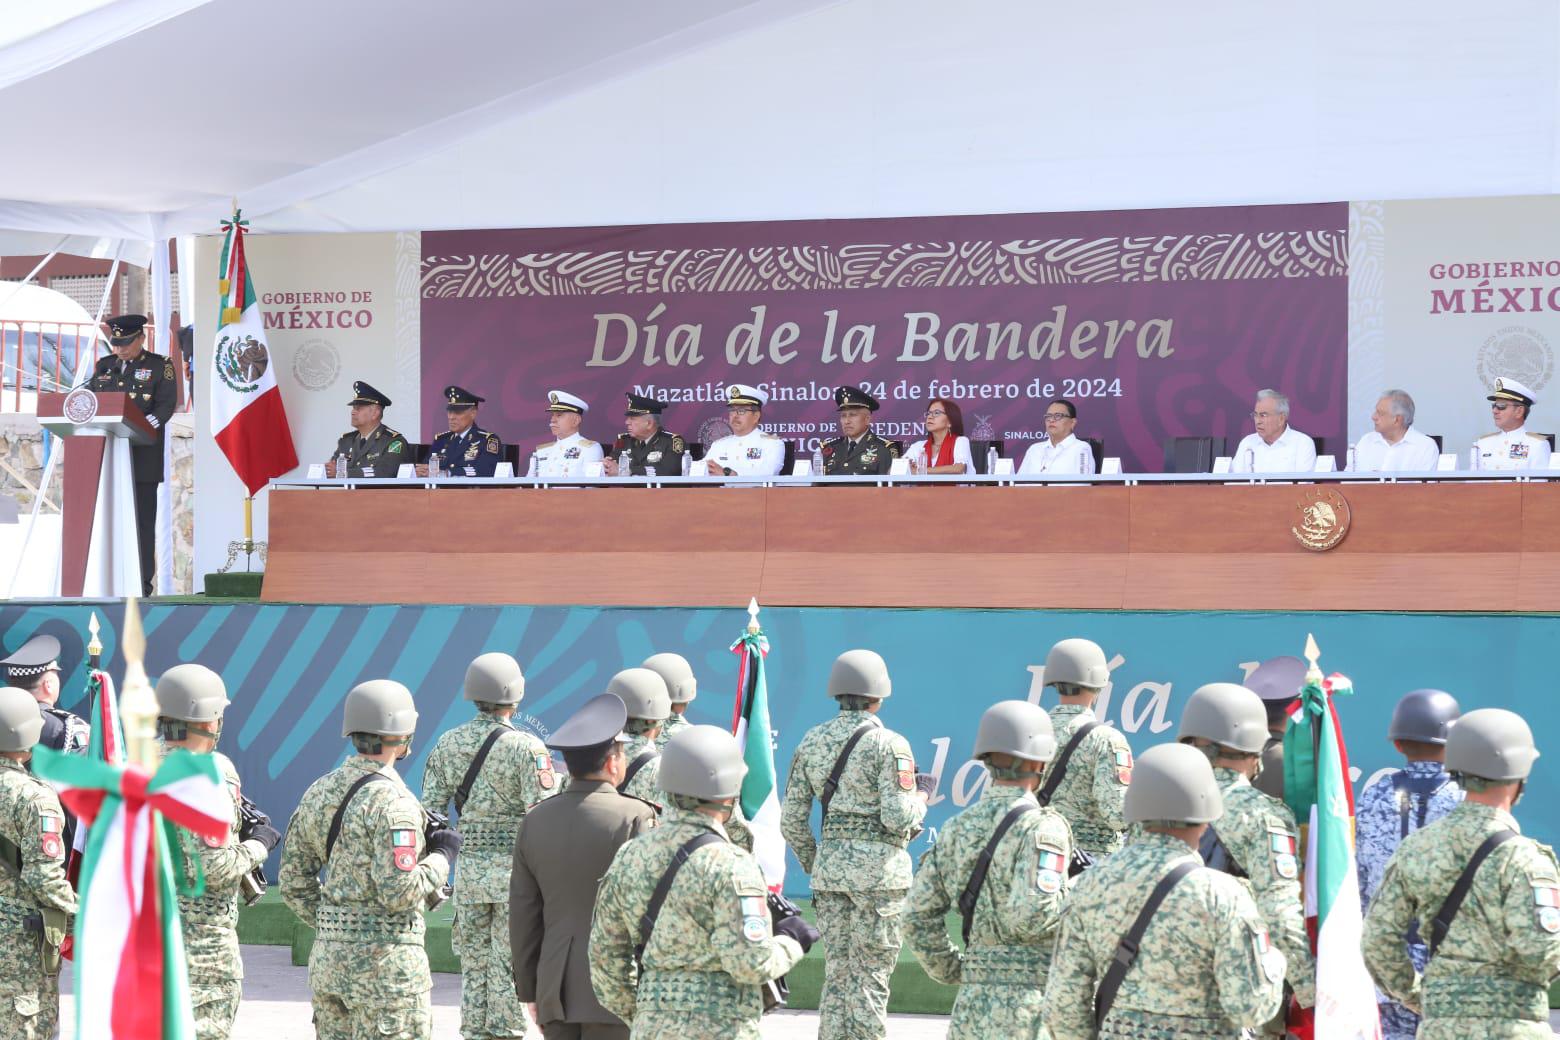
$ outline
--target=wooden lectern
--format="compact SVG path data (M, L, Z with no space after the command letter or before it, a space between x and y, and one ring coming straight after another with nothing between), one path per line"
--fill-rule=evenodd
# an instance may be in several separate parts
M93 391L81 386L67 393L39 393L36 412L40 425L64 440L65 466L63 494L61 596L79 597L83 594L97 504L105 463L113 465L112 457L105 454L111 437L124 439L132 446L155 442L156 431L126 393ZM117 544L136 545L135 529L126 532L112 531L102 532ZM133 479L131 472L114 475L128 485Z

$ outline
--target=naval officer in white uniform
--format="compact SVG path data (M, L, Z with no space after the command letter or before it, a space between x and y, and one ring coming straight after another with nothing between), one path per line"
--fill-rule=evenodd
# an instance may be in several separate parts
M763 407L768 401L768 394L759 388L740 384L730 384L727 388L727 421L733 433L714 441L706 454L706 471L713 476L769 477L779 474L784 462L784 441L759 429Z
M1497 431L1477 439L1477 468L1483 470L1547 469L1552 450L1546 438L1526 430L1526 421L1535 399L1532 391L1524 384L1506 377L1497 377L1494 382L1494 391L1486 398L1491 404L1492 416Z
M583 418L589 406L583 399L564 391L554 390L548 393L548 410L549 426L555 440L540 445L532 452L527 476L535 478L584 477L587 464L603 462L603 449L599 443L581 436L579 431Z

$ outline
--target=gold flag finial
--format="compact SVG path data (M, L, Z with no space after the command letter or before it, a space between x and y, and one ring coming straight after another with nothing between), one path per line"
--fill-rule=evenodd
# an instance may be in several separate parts
M1320 652L1313 635L1308 633L1304 655L1309 663L1309 669L1306 676L1307 683L1320 683L1323 678L1323 674L1318 664Z
M129 761L150 773L156 770L159 760L156 738L157 701L144 667L145 640L137 598L131 596L126 602L123 629L120 645L125 665L120 710Z
M100 628L98 619L95 610L90 614L88 626L90 637L87 647L87 651L91 660L91 667L96 668L103 651L103 647L100 637Z

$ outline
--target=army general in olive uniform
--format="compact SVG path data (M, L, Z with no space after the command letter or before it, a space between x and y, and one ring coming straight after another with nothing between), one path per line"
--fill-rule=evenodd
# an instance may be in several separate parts
M836 390L835 399L841 436L823 443L820 448L826 475L884 475L889 473L893 460L899 457L900 448L897 443L886 440L870 429L871 414L879 409L880 403L863 389L843 385Z
M241 782L233 762L216 750L228 697L220 675L199 664L187 663L170 668L156 682L160 755L179 749L213 757L230 801L228 833L221 840L203 839L180 827L178 831L189 885L203 875L205 890L201 898L179 896L179 910L190 980L190 994L198 1040L223 1040L230 1035L239 1005L244 974L237 933L239 888L244 877L265 862L282 837L269 823L247 823L240 812Z
M516 730L510 720L524 694L525 683L519 663L509 654L494 652L478 656L465 671L464 698L476 703L477 717L441 735L428 756L422 797L425 808L443 814L453 801L463 842L455 888L454 948L461 962L462 988L461 1033L468 1040L521 1037L527 1033L525 1016L514 990L511 962L509 909L510 867L516 836L526 814L539 802L557 793L559 785L547 747L534 735Z
M1504 709L1481 709L1464 714L1449 731L1445 765L1464 787L1467 797L1442 818L1406 836L1392 858L1366 916L1363 947L1365 961L1381 990L1422 1016L1419 1040L1550 1038L1548 986L1560 971L1560 871L1552 849L1520 834L1513 810L1539 753L1524 719ZM1404 940L1414 922L1431 949L1423 975L1416 971ZM1460 907L1448 907L1450 895L1463 877L1469 877ZM1436 924L1450 919L1444 933Z
M394 769L394 763L409 754L418 716L408 689L391 680L370 680L350 690L343 709L343 735L351 738L357 753L308 788L290 822L280 869L280 885L285 902L303 923L317 930L309 962L316 1034L322 1040L427 1040L431 1036L430 973L425 947L424 910L441 901L462 840L454 830L425 828L425 811ZM329 842L332 820L340 816L340 827L334 847Z
M985 711L978 728L973 757L985 764L991 780L979 801L948 822L936 843L921 859L909 897L905 920L909 945L929 975L941 983L959 985L948 1036L952 1040L985 1040L990 1037L1035 1040L1042 1024L1042 998L1065 895L1072 840L1067 823L1055 810L1041 807L1034 795L1046 763L1055 760L1056 744L1052 725L1043 708L1023 701L1004 701ZM963 954L948 940L946 914L957 908L965 921Z
M1120 849L1125 828L1123 801L1132 773L1132 752L1124 736L1116 728L1095 719L1092 708L1097 696L1110 680L1106 656L1098 645L1086 639L1063 639L1048 653L1043 678L1046 685L1056 687L1060 702L1050 713L1062 755L1085 726L1091 726L1077 741L1059 783L1054 775L1046 779L1056 785L1049 804L1068 820L1077 846L1092 857L1102 857Z
M27 764L44 725L37 704L25 690L0 687L0 1037L4 1040L47 1040L54 1035L58 1019L59 947L65 937L69 916L76 912L76 896L64 874L63 811L53 789L30 773Z
M1045 997L1045 1027L1053 1040L1144 1040L1245 1040L1249 1032L1272 1018L1280 1008L1285 967L1283 954L1271 945L1260 912L1244 886L1232 876L1202 867L1197 850L1205 825L1220 818L1223 803L1210 765L1201 752L1187 745L1167 744L1148 749L1139 762L1125 801L1126 820L1142 826L1142 835L1078 878L1069 895ZM1169 886L1156 910L1148 916L1133 955L1123 943L1162 883ZM1106 983L1117 962L1126 965L1111 1001Z
M146 350L145 315L129 314L109 319L104 325L113 353L97 361L89 386L93 391L125 393L140 410L156 433L152 443L130 447L142 591L147 596L153 595L156 563L155 542L158 487L164 479L164 439L166 426L176 408L178 391L172 359Z
M723 825L739 793L746 768L740 746L730 734L714 726L690 726L668 742L660 775L662 799L668 803L662 826L620 848L601 883L590 941L591 979L600 1002L632 1027L632 1040L758 1040L764 984L785 975L801 958L818 934L799 916L787 917L776 927L768 910L766 881L754 856L727 841ZM654 892L672 870L663 903L644 931Z
M918 784L911 749L904 737L883 727L876 715L892 689L884 659L870 650L851 650L839 656L831 671L827 693L839 702L839 716L806 732L792 759L782 807L781 831L804 869L811 874L817 920L825 941L825 972L821 997L819 1035L824 1040L885 1037L889 980L902 944L902 912L912 878L908 842L920 830L930 792ZM824 803L820 841L814 839L809 820L814 799ZM853 736L857 742L844 757L836 785L829 780Z
M383 411L392 404L390 399L366 382L356 380L353 384L353 396L350 401L352 429L339 438L331 460L327 465L327 475L333 477L396 477L400 465L412 462L405 438L398 432L383 423ZM346 455L347 473L336 473L337 461Z
M626 433L618 437L603 462L604 470L608 475L656 476L681 476L688 450L683 438L662 428L660 418L666 402L630 393L625 414ZM629 472L623 473L620 459L624 453L628 456Z
M1286 804L1252 785L1268 735L1265 708L1259 696L1248 688L1233 683L1212 683L1195 690L1183 711L1177 740L1195 746L1208 757L1223 799L1224 814L1206 830L1199 850L1206 864L1245 881L1261 912L1273 943L1287 959L1287 980L1299 1005L1308 1008L1315 1003L1315 967L1306 928L1299 871L1299 840L1295 817ZM1284 1024L1282 1017L1265 1028L1270 1035L1283 1036Z

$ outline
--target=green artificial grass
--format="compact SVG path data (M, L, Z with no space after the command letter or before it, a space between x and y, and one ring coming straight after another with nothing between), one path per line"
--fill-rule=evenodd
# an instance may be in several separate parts
M203 588L207 598L245 599L258 600L261 594L264 572L251 572L209 573L204 576Z

